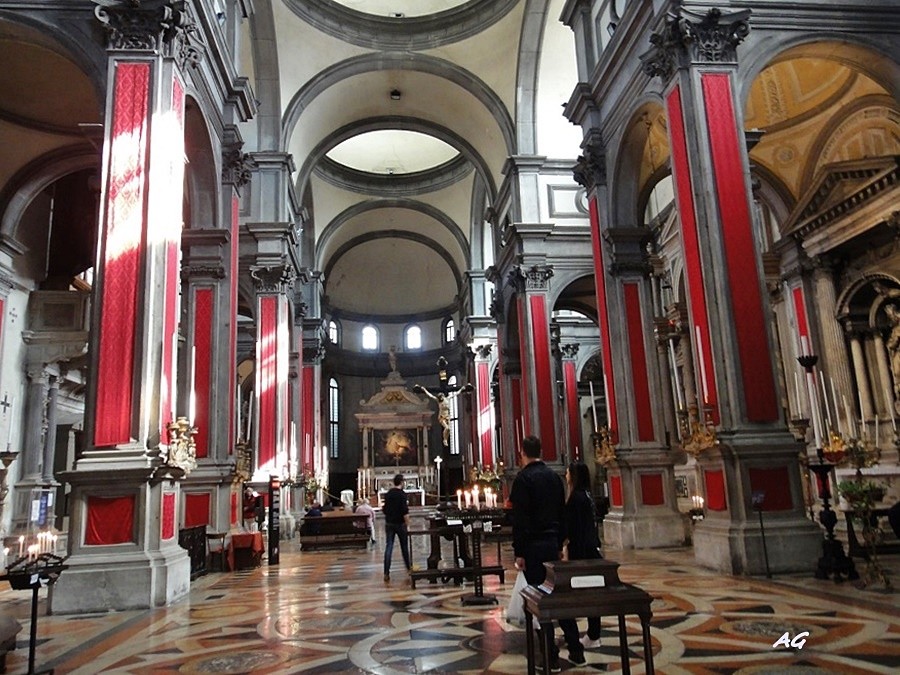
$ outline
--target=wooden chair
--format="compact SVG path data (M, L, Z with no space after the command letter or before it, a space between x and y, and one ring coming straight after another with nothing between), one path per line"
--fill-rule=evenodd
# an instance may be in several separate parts
M227 571L226 554L226 533L206 533L208 562L207 569L214 571L223 572Z

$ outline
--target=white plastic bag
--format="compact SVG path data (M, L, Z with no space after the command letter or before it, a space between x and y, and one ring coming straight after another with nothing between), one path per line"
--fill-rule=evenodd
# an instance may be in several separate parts
M523 628L525 624L524 601L520 593L527 585L524 573L521 569L517 574L515 582L512 589L510 598L506 612L507 620L510 623Z

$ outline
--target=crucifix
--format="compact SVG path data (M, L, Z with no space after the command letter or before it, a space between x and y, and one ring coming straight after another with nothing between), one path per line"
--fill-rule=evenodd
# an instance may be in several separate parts
M442 427L442 436L444 448L449 448L450 424L450 412L449 401L463 393L467 393L473 390L472 385L454 386L449 385L447 373L447 361L442 355L437 362L439 370L439 385L434 391L418 384L413 386L413 390L423 394L430 399L436 401L438 408L438 420Z
M0 400L0 405L3 409L3 415L5 416L12 404L8 399L7 393L4 393L4 396L2 400Z

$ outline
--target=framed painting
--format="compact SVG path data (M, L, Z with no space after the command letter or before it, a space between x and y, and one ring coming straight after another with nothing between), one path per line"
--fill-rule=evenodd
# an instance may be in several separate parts
M418 464L417 430L413 428L408 429L374 430L374 462L376 467L397 466L414 466Z

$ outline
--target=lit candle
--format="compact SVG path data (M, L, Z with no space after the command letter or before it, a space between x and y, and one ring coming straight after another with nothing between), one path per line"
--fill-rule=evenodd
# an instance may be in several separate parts
M480 510L479 493L479 489L478 485L474 485L472 491L473 503L476 510Z
M800 377L799 373L795 371L794 375L795 377L796 407L798 418L802 413L801 408L800 385Z
M470 491L466 490L464 493L465 501L465 506L468 510L469 507L470 509L472 496Z
M15 397L11 397L10 404L8 410L10 411L9 415L7 435L7 451L9 451L11 447L12 421L12 413L13 405L15 401Z
M457 497L457 505L459 510L462 510L462 491L463 490L459 489L456 491Z
M593 422L594 432L598 434L598 419L595 401L593 382L589 381L590 394L591 398L591 402L593 417Z
M24 551L24 540L26 539L21 534L18 540L18 556L19 558L23 557Z

